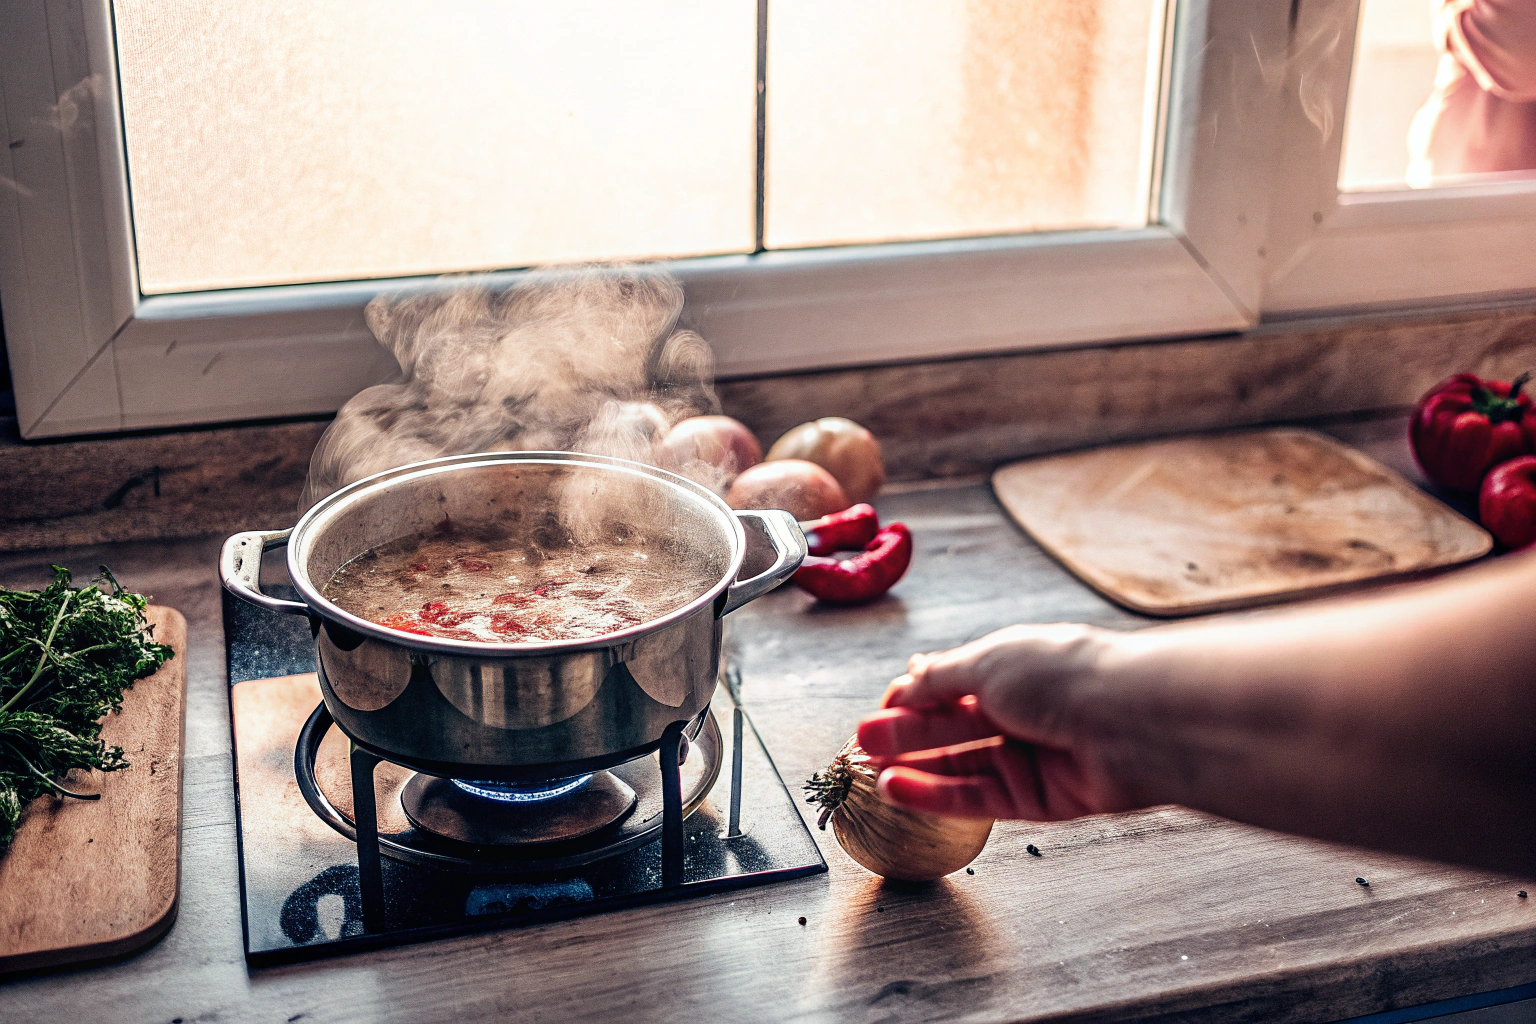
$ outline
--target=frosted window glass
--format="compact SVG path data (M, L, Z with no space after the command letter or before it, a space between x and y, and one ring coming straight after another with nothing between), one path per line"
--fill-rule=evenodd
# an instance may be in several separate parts
M1433 0L1365 0L1362 7L1345 121L1339 184L1345 191L1404 187L1409 159L1408 139L1411 122L1431 93L1439 58L1433 41Z
M1142 0L770 0L768 36L765 238L769 248L1017 232L1049 228L1139 226L1146 224L1163 3Z
M121 83L141 289L148 293L443 272L592 259L687 255L751 250L754 241L756 28L754 3L737 0L564 0L558 3L397 0L267 0L250 4L184 0L115 0Z

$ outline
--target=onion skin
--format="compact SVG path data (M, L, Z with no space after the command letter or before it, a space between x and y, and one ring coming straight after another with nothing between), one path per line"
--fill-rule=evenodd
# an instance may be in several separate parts
M784 509L800 520L813 520L847 508L851 503L835 478L824 468L803 460L786 459L761 463L742 472L732 484L727 495L727 502L733 509Z
M991 819L950 818L898 807L879 795L876 785L878 774L852 738L825 775L845 770L849 781L846 793L829 817L838 843L851 858L872 872L889 879L912 882L930 882L966 867L982 852L994 823Z
M661 456L667 468L680 469L695 461L701 461L720 469L731 478L763 460L762 448L754 434L743 424L733 418L721 415L708 415L687 418L672 426L661 443Z
M842 485L851 503L867 502L873 499L884 483L885 472L879 443L870 431L853 421L842 417L824 417L795 427L779 438L768 451L766 460L801 459L815 463L828 470Z

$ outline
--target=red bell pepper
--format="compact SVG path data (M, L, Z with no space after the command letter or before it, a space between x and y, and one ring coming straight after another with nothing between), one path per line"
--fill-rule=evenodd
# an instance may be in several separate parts
M913 546L910 532L904 524L892 523L876 534L859 555L844 560L822 557L808 557L793 577L794 582L822 601L839 604L859 604L873 600L888 591L904 574L911 561Z
M1482 523L1499 542L1509 549L1525 548L1536 541L1536 456L1521 456L1499 464L1484 478L1479 497L1479 517Z
M800 525L806 537L809 555L826 556L834 552L861 549L870 542L879 531L879 521L875 510L870 504L858 503L846 509Z
M1427 477L1437 483L1456 490L1476 491L1488 471L1500 462L1536 451L1536 415L1529 396L1520 392L1531 374L1523 374L1510 383L1483 380L1468 372L1446 380L1422 397L1409 430L1413 453Z

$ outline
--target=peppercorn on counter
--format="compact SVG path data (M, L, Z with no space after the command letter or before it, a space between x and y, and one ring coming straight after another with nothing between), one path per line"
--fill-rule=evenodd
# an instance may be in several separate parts
M799 805L830 867L829 873L754 889L530 927L455 937L282 968L250 970L243 961L229 731L214 540L131 544L0 557L0 584L34 586L54 561L86 576L105 561L129 587L184 610L189 622L182 910L162 942L132 959L95 968L14 980L0 987L0 1018L9 1021L607 1021L1040 1020L1327 1021L1493 992L1502 1001L1535 994L1536 922L1532 882L1283 836L1174 808L1043 825L1000 821L971 867L927 885L888 884L855 863L817 823L818 806ZM984 484L889 491L876 503L882 520L907 523L914 544L910 569L883 599L857 608L819 604L800 588L785 587L732 617L726 652L741 672L741 700L791 787L826 767L912 652L950 646L1011 622L1077 620L1123 629L1150 623L1110 605L1063 571L1011 525ZM1353 426L1340 436L1411 475L1401 420Z

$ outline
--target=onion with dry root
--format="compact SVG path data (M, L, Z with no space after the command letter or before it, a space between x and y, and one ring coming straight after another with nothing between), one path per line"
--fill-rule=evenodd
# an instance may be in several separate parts
M852 503L871 501L884 483L885 473L879 443L870 431L853 421L842 417L824 417L795 427L779 438L768 451L767 460L802 459L822 466L836 478Z
M890 879L917 882L932 881L965 867L981 853L994 823L991 819L951 818L897 807L880 796L876 787L878 772L854 738L849 740L827 768L814 774L805 786L809 802L823 807L818 824L824 830L829 819L838 842L849 856L870 871Z

